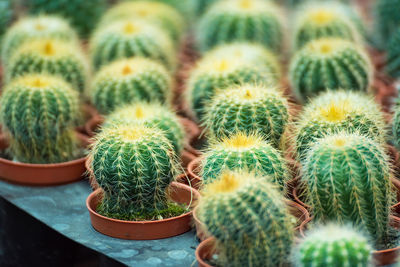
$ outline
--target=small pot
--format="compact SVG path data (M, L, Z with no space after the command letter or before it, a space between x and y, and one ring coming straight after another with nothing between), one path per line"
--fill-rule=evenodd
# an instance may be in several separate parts
M198 174L198 170L199 170L202 158L200 157L198 157L193 160L187 165L187 169L188 175L191 181L191 182L195 188L200 188L200 187L202 184L202 179Z
M375 251L372 254L374 262L376 266L383 266L390 265L396 263L400 254L400 246L398 246L390 249ZM390 223L392 227L396 229L400 229L400 218L395 216L390 216L391 221Z
M96 132L104 121L104 117L98 114L96 115L95 115L90 119L89 119L85 125L85 130L87 134L89 137L93 137L96 133Z
M186 213L176 217L154 221L127 221L109 218L101 215L96 212L96 208L101 200L101 189L98 189L89 195L86 201L86 205L89 211L92 226L99 232L106 235L117 238L133 240L149 240L166 238L171 237L185 233L191 229L191 224L192 210ZM201 197L198 191L185 185L180 183L172 182L170 186L170 196L172 200L181 203L189 204L197 201Z
M215 253L216 249L216 245L215 243L216 241L214 237L210 237L200 243L196 249L195 253L197 262L199 267L213 267L207 263L206 264L206 260L210 260Z
M24 185L36 185L40 186L64 184L76 181L82 179L86 170L85 165L85 157L82 158L66 162L50 164L35 164L14 162L0 157L0 174L1 178L12 183ZM77 135L83 146L88 146L88 137L77 132ZM8 143L2 143L8 141L5 139L0 140L0 147L8 148Z

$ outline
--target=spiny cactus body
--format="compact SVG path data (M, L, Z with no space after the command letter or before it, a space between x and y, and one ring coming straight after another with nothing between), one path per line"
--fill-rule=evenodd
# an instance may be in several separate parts
M0 36L2 36L6 30L8 25L10 22L13 16L14 11L13 10L12 1L10 0L1 0L0 3L0 11L2 15L0 19Z
M394 140L393 140L397 147L400 148L400 106L398 105L395 106L395 107L392 125L392 129L393 135Z
M333 224L329 224L325 226L320 226L307 233L306 237L293 249L293 262L294 266L301 267L316 266L314 267L333 266L341 267L350 266L372 266L371 256L372 248L368 242L368 238L364 236L348 226L340 226Z
M19 161L31 163L53 163L66 161L72 159L77 156L77 141L72 130L77 123L79 117L79 102L77 93L66 83L62 80L54 77L42 75L28 75L15 80L6 87L2 96L0 104L1 110L1 121L6 131L10 133L11 139L10 143L12 155Z
M293 241L294 233L291 216L286 207L282 196L273 184L269 183L267 177L255 177L251 174L241 173L224 173L218 180L206 186L203 196L199 203L198 210L199 219L204 223L207 232L216 238L218 253L218 266L253 266L257 267L266 266L285 266L288 260L288 255Z
M92 59L92 63L96 69L103 65L119 59L128 58L135 56L144 57L160 61L162 63L169 69L174 69L176 64L175 59L175 50L171 39L162 29L148 22L136 20L129 20L127 21L117 21L103 28L99 28L94 34L90 43Z
M78 91L83 92L86 86L89 74L89 67L86 59L81 50L77 47L66 44L59 40L49 39L45 39L41 40L38 40L27 43L19 48L12 57L6 69L6 79L8 82L12 79L28 74L35 73L45 73L58 76L62 78L73 86Z
M144 100L144 101L165 103L169 104L171 99L172 83L172 78L164 66L160 63L156 61L144 58L132 58L119 60L103 67L96 75L92 83L90 92L92 101L98 110L103 114L107 114L124 105Z
M220 141L212 143L205 154L201 164L201 175L204 183L207 184L212 182L217 179L223 170L233 170L242 169L270 178L272 182L276 184L282 189L283 189L288 178L289 178L286 163L279 151L274 148L259 136L250 134L241 133L239 132L228 138L225 138Z
M224 0L218 2L211 7L202 17L199 23L198 35L199 45L202 50L207 50L219 44L240 41L256 42L264 45L274 51L278 51L282 50L283 32L282 17L281 10L271 2L260 0Z
M372 77L372 66L369 58L365 52L364 49L349 41L338 39L324 38L317 40L311 41L295 54L290 66L289 76L292 87L296 96L299 100L306 101L306 99L328 89L334 90L339 88L358 91L366 91L369 87Z
M195 16L200 17L207 11L209 7L211 7L215 2L216 4L217 0L189 0L189 7L191 11Z
M375 3L372 9L374 16L374 26L375 30L374 35L375 35L377 44L382 48L385 48L392 35L399 29L400 25L400 16L398 15L400 12L400 0L379 0L375 2Z
M245 85L222 91L213 98L210 104L207 108L207 113L204 124L208 130L212 138L221 138L225 136L229 136L238 132L253 133L258 133L262 135L276 147L279 147L281 138L286 128L289 119L288 104L281 91L274 87L248 85Z
M391 38L387 49L386 70L391 76L396 78L400 77L400 27L399 25L399 29L395 32Z

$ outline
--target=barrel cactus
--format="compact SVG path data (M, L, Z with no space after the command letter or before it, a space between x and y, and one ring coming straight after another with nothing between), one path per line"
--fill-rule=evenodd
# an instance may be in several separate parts
M78 43L78 39L75 32L65 20L54 16L45 16L41 16L24 18L20 20L8 29L4 37L1 55L3 63L8 63L9 59L18 48L22 45L30 42L36 39L45 39L49 38L61 40L62 42Z
M0 3L0 11L2 15L0 19L0 36L2 37L8 26L14 14L12 3L12 1L10 0L1 0Z
M335 134L328 135L315 141L310 147L302 164L303 174L301 178L307 189L307 202L312 208L315 221L336 221L340 223L350 223L366 229L373 240L387 244L389 235L389 222L390 208L394 199L390 181L391 173L390 161L384 150L383 146L372 139L357 133L340 132Z
M340 90L338 91L329 91L312 100L308 105L306 105L296 126L295 135L295 140L298 156L302 157L303 154L315 140L322 137L327 134L331 134L340 131L345 130L349 132L356 132L371 137L380 143L384 143L386 135L384 117L379 105L370 97L361 93Z
M349 41L333 38L324 38L313 41L311 41L295 54L290 65L289 78L296 97L303 102L308 98L328 89L336 89L340 88L349 90L366 91L369 87L373 75L373 68L370 60L363 48Z
M53 75L60 76L73 86L77 91L83 92L86 86L89 74L89 67L85 56L79 48L59 40L51 39L45 39L41 40L36 40L25 44L18 49L9 61L9 64L6 69L6 80L9 81L17 77L32 73L47 73Z
M204 184L210 183L216 180L223 171L228 170L232 170L243 169L254 172L259 175L266 176L281 189L283 190L285 186L285 182L289 179L289 175L286 163L279 151L273 147L259 136L254 134L247 134L239 132L226 139L225 138L220 141L213 140L205 154L201 164L201 174Z
M257 267L266 266L285 266L288 260L288 255L294 239L294 227L292 223L293 219L286 206L282 194L264 177L256 177L251 174L243 173L229 173L222 173L218 180L206 186L198 207L198 215L200 220L205 226L207 232L215 237L218 250L218 257L217 262L218 266L253 266Z
M386 70L392 77L396 77L396 78L400 77L400 25L399 28L393 35L390 40L387 50Z
M392 125L392 129L394 140L394 142L399 149L400 147L400 106L398 105L395 106L395 107Z
M207 11L209 7L210 7L215 3L219 1L217 0L189 0L189 7L191 11L195 16L200 17Z
M10 147L11 153L17 161L32 163L54 163L68 161L78 156L77 141L72 130L77 123L80 116L78 93L61 79L50 76L33 74L18 78L9 84L5 89L0 102L1 120L4 130L10 134Z
M262 44L276 52L282 50L283 34L282 12L274 3L262 0L224 0L216 3L203 15L199 23L198 36L199 47L203 50L207 50L221 43L228 43L238 41L243 41L256 42Z
M256 132L262 135L276 147L279 147L280 142L289 120L288 102L281 91L275 87L247 85L243 85L221 91L212 99L210 104L207 108L207 112L204 123L212 138L221 138L225 136L229 136L237 132L241 132L252 133Z
M143 58L133 58L129 59L121 59L103 67L96 75L93 80L90 91L92 101L98 110L104 114L108 114L120 106L144 100L144 101L165 103L169 104L171 99L172 85L172 80L171 76L162 64L154 60Z
M306 236L293 250L293 266L302 267L314 266L318 267L329 266L343 267L348 266L372 266L371 256L372 248L368 241L367 237L348 226L339 226L331 223L327 225L318 227L309 232Z
M96 136L89 156L90 166L94 174L95 179L104 192L102 201L97 210L101 214L107 217L128 220L134 220L145 215L154 214L155 218L159 218L160 213L164 210L168 208L168 204L166 190L170 183L176 175L177 167L178 166L172 146L166 138L161 130L147 127L143 125L117 125L114 127L109 127L105 128Z
M140 56L157 60L164 64L168 69L175 69L175 52L173 43L168 34L158 27L148 22L136 20L128 20L126 21L117 21L103 28L99 28L94 34L90 42L90 46L93 66L97 69L103 65L119 59L128 58L135 56Z
M399 29L400 25L400 16L398 15L400 12L400 0L377 0L374 5L373 9L375 30L374 35L376 38L377 45L382 48L385 48L389 40L394 33Z
M183 148L184 134L184 130L176 114L166 107L158 103L147 103L141 102L120 108L106 117L104 128L108 125L144 125L150 128L157 128L163 131L166 137L172 144L178 156Z

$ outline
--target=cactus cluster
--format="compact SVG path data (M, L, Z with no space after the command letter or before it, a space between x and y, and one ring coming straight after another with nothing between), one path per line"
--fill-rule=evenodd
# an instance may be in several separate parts
M229 89L223 90L214 97L207 108L207 112L204 124L209 132L211 137L219 139L225 136L229 136L238 132L253 133L257 133L263 136L276 147L279 147L280 142L289 120L288 102L280 90L275 87L248 85L243 85Z
M0 102L0 111L1 121L5 130L11 135L10 146L11 153L17 161L32 163L54 163L67 161L77 157L78 150L77 148L78 144L73 132L74 127L77 123L79 118L79 101L77 92L61 79L51 76L32 74L16 79L8 85L5 89Z
M369 87L372 77L372 64L364 49L353 43L342 39L328 38L324 38L311 41L295 54L291 62L289 74L290 81L295 94L298 99L304 101L308 98L328 89L336 89L340 88L349 90L366 91Z
M97 73L92 82L90 90L91 99L95 106L101 113L106 114L110 113L118 107L139 101L159 102L169 104L171 100L172 82L172 78L164 66L160 63L150 59L135 57L130 59L122 59L105 66Z
M398 29L394 34L393 34L388 45L387 49L386 70L391 76L396 78L400 77L400 25Z
M400 12L400 0L377 0L374 5L373 9L374 19L375 33L374 31L375 40L378 46L382 48L385 48L392 35L399 29L400 25L400 16L398 15Z
M266 177L256 177L251 174L243 173L222 173L218 180L206 186L198 207L198 217L204 223L207 232L216 238L217 246L219 252L217 262L219 266L283 266L288 260L288 256L294 237L292 218L286 207L281 194L267 181Z

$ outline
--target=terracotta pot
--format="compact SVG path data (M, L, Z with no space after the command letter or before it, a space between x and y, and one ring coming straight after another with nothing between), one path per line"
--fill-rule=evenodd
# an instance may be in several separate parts
M195 188L200 188L200 187L202 184L202 179L198 174L199 169L202 158L201 157L197 157L188 164L187 169L188 175L191 181L191 182Z
M3 150L4 150L9 146L7 138L5 133L0 132L0 151Z
M97 213L96 208L101 200L101 189L97 189L88 196L86 203L89 212L92 225L99 232L106 235L117 238L133 240L149 240L166 238L182 234L190 230L191 228L191 224L192 210L186 213L176 217L154 221L125 221L116 219L108 218ZM180 203L189 204L195 202L201 197L198 191L183 184L172 182L170 186L170 196L172 200Z
M213 267L207 263L206 264L206 260L210 260L215 252L216 249L215 244L215 238L213 237L209 237L209 238L201 242L196 249L195 256L196 254L196 258L199 267Z
M96 132L104 121L104 117L98 114L89 119L85 125L85 130L88 136L93 137L96 133Z
M390 265L396 263L400 254L400 246L398 246L390 249L375 251L372 254L374 262L376 266L381 266ZM391 226L396 229L400 229L400 218L395 216L391 216Z
M85 165L85 157L82 158L62 163L48 164L34 164L14 162L0 157L0 174L1 178L12 183L15 183L23 185L38 185L42 186L63 184L73 182L82 179L86 170ZM79 133L76 133L83 146L88 146L88 137ZM2 143L0 147L8 147L8 143Z

